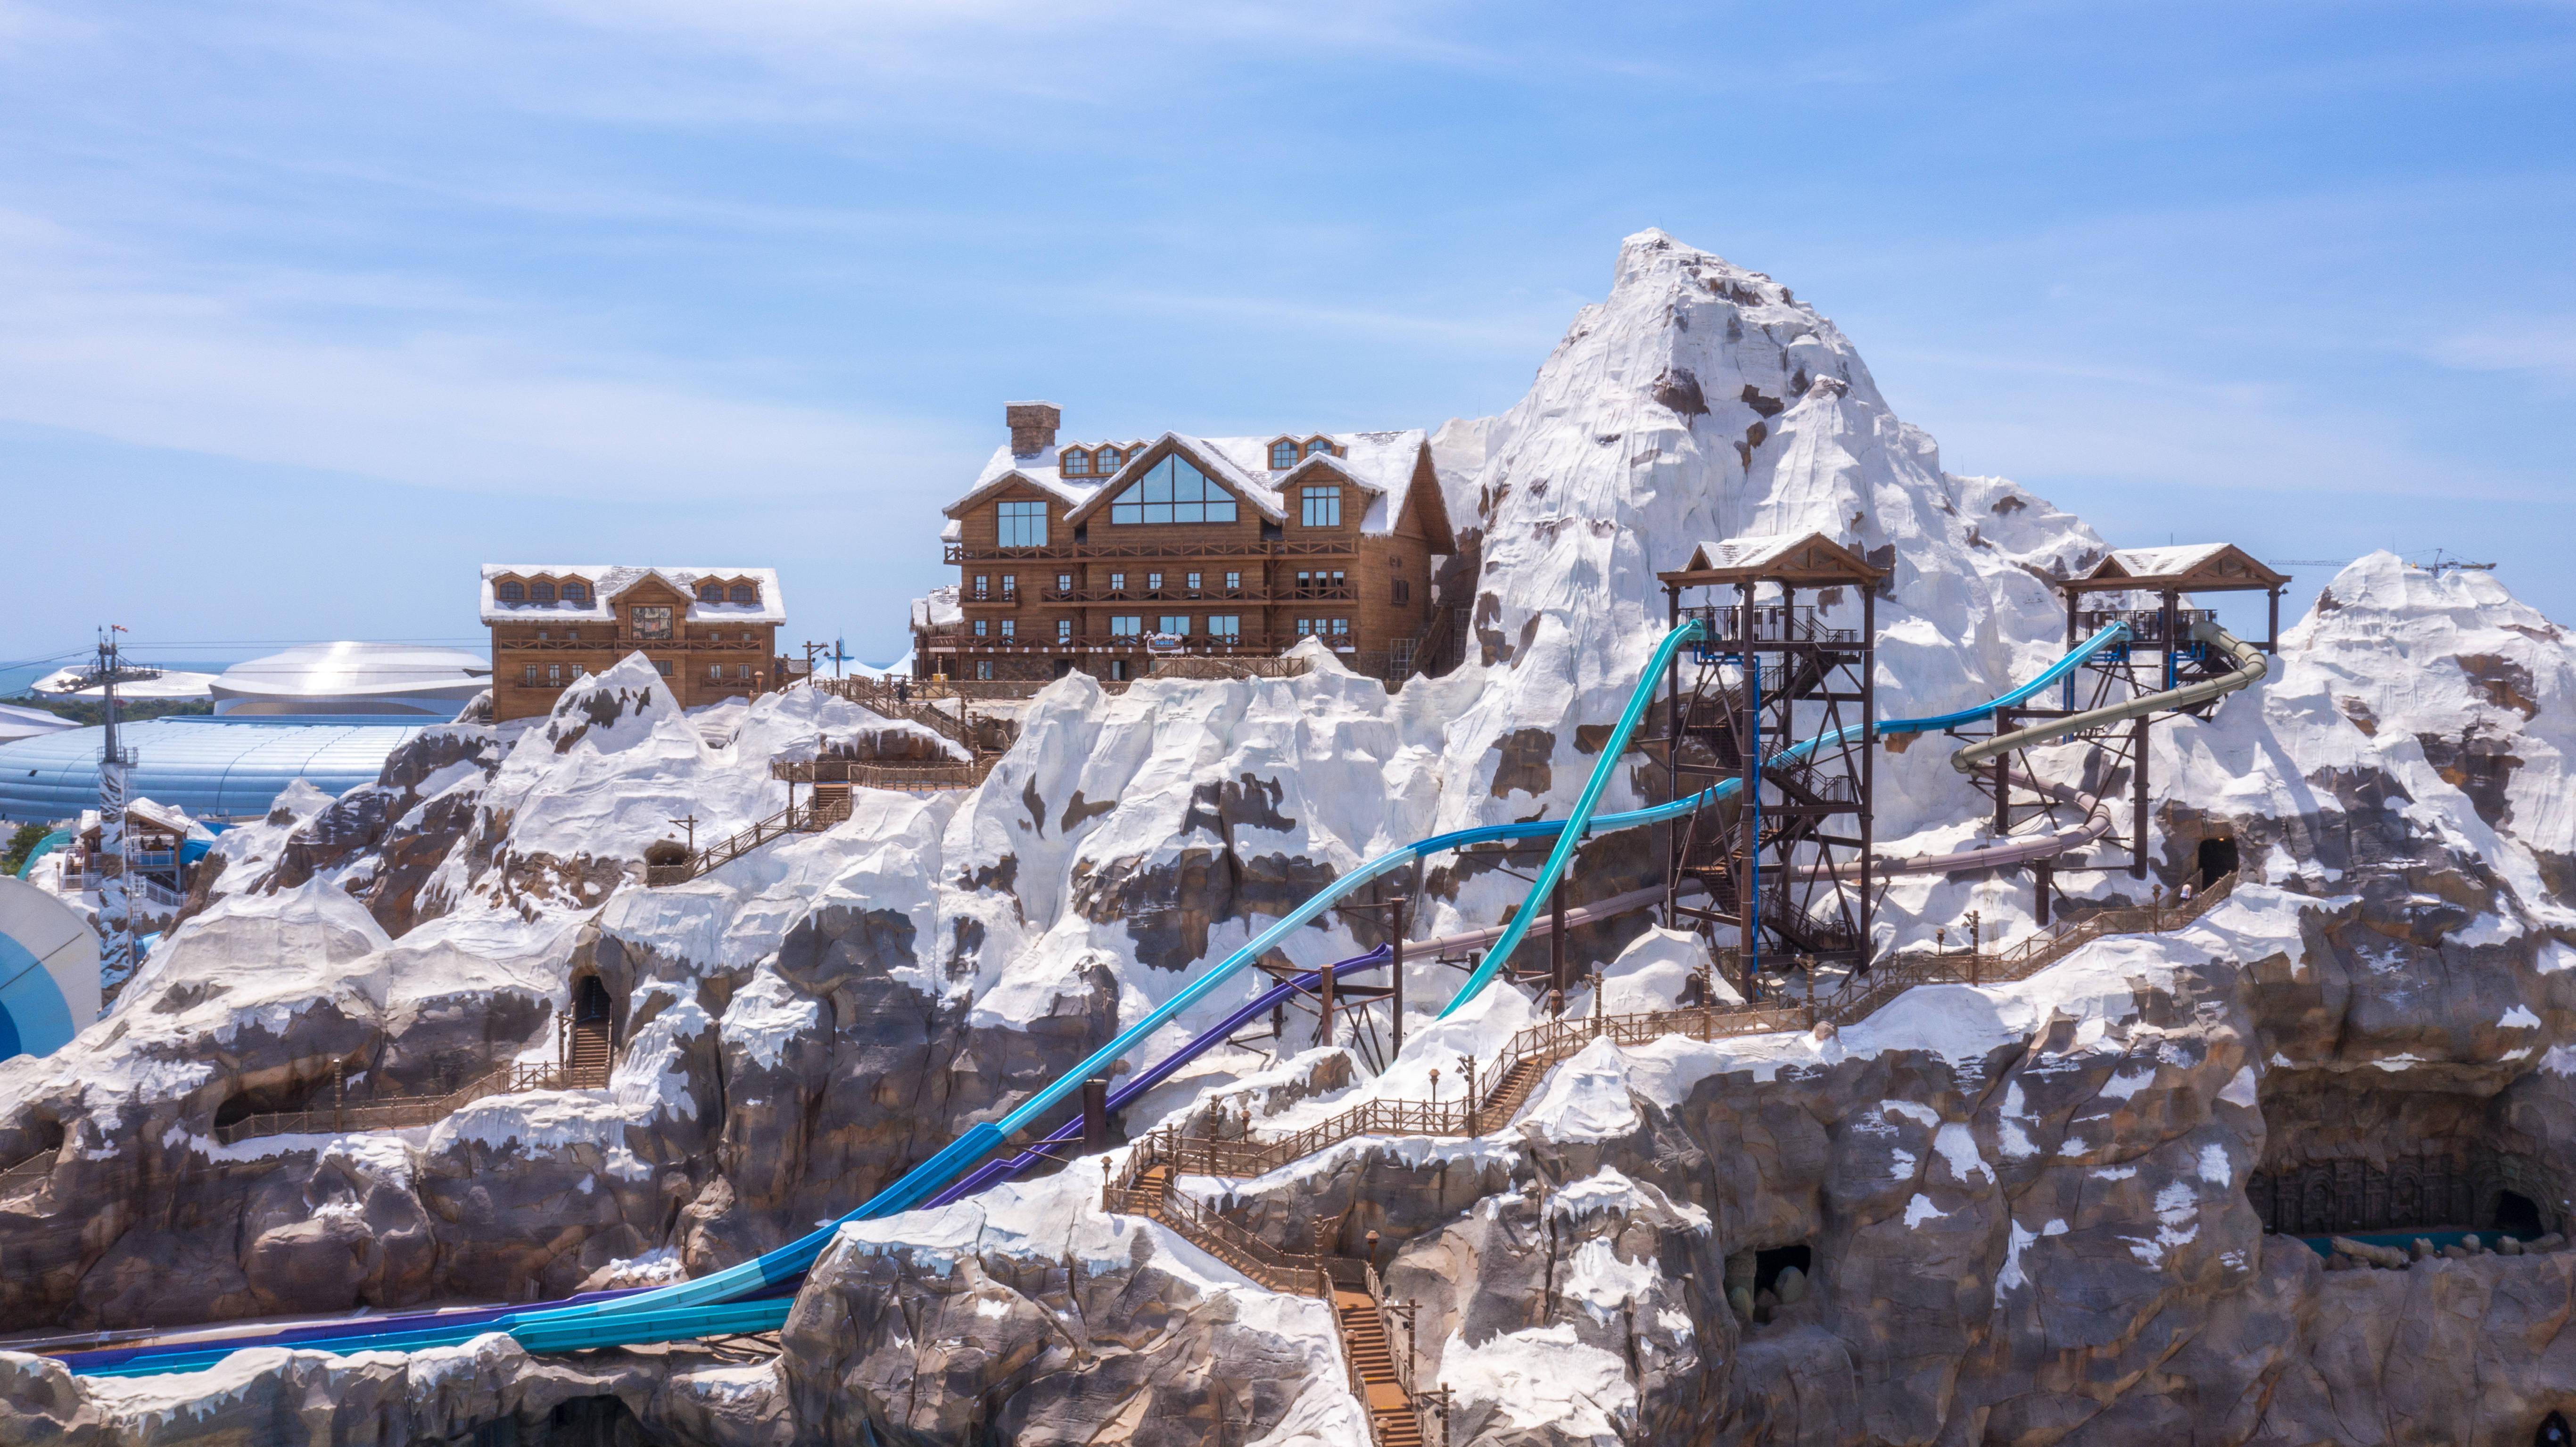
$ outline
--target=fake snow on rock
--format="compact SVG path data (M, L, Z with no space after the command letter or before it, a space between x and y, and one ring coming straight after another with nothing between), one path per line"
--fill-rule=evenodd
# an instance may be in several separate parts
M417 1158L440 1154L572 1163L590 1190L650 1177L638 1144L662 1125L775 1109L789 1138L830 1130L838 1093L967 1072L1088 1010L1095 979L1121 1023L1172 997L1314 888L1427 833L1564 811L1664 624L1658 572L1706 540L1816 529L1889 567L1876 674L1883 714L1947 711L1990 697L2060 654L2064 614L2042 577L2089 568L2106 546L2084 523L2004 480L1947 473L1932 439L1895 417L1847 338L1770 279L1649 230L1622 245L1609 298L1585 309L1510 411L1441 428L1434 460L1456 524L1483 537L1463 666L1392 692L1310 647L1301 679L1143 680L1115 696L1075 675L1025 703L1020 740L977 790L924 797L858 789L846 823L769 845L681 887L642 889L640 855L694 817L699 843L775 814L788 800L770 765L860 732L916 729L807 688L689 716L636 657L577 682L545 719L451 732L489 746L489 761L428 770L388 844L419 839L442 800L471 816L422 885L422 919L393 939L334 875L224 896L172 933L107 1016L50 1059L0 1061L0 1112L78 1114L80 1150L113 1159L166 1144L235 1163L315 1151L370 1178L412 1179ZM1892 1066L1853 1118L1880 1213L1931 1242L1981 1220L2000 1242L1993 1297L2022 1307L2069 1227L2054 1205L1995 1233L1998 1174L2066 1169L2139 1196L2113 1254L2170 1267L2257 1163L2256 1147L2189 1140L2170 1162L2113 1162L2110 1126L2051 1121L2020 1073L2006 1081L1991 1150L1912 1074L1919 1055L1971 1097L2035 1038L2087 1062L2135 1046L2105 1077L2101 1108L2129 1109L2193 1067L2138 1044L2142 998L2213 970L2322 976L2312 934L2369 906L2341 840L2376 798L2421 842L2458 919L2423 904L2429 931L2467 951L2526 951L2535 963L2475 1010L2550 1082L2576 1073L2550 982L2576 961L2560 879L2575 855L2576 656L2561 631L2482 572L2428 573L2378 553L2338 573L2257 688L2153 732L2151 809L2158 834L2228 824L2243 847L2234 894L2186 930L2096 940L2024 982L1920 987L1838 1032L1591 1046L1555 1067L1521 1118L1479 1140L1347 1141L1244 1188L1318 1190L1365 1152L1394 1169L1508 1177L1542 1147L1609 1148L1702 1092L1794 1083L1874 1060ZM415 1138L281 1137L214 1147L210 1116L250 1076L319 1079L340 1060L453 1022L511 1021L492 1049L543 1061L582 953L622 956L639 978L610 1089L486 1098ZM1358 1440L1322 1307L1261 1291L1162 1227L1097 1211L1097 1178L1083 1170L840 1231L834 1252L1006 1253L1111 1271L1144 1257L1241 1307L1323 1381L1265 1441ZM1265 1131L1301 1129L1363 1100L1457 1099L1465 1060L1490 1061L1538 1012L1509 986L1434 1024L1455 972L1413 960L1406 1053L1336 1089L1307 1092L1308 1036L1209 1058L1129 1112L1131 1131L1253 1092ZM1633 1429L1639 1392L1623 1361L1555 1323L1449 1343L1439 1375L1496 1428L1608 1442ZM958 1057L861 1080L853 1063L904 1010L854 1019L851 995L791 978L785 944L825 936L976 1038ZM1987 806L1930 738L1877 759L1876 831L1889 854L1976 838ZM2332 1058L2267 1040L2266 1067L2385 1078L2487 1063L2477 1031L2341 1033ZM1878 944L1918 943L1973 908L2010 939L2030 925L2026 883L1967 876L1896 881ZM1604 1012L1667 1008L1708 954L1699 938L1649 928L1604 968ZM1496 924L1525 888L1502 871L1430 860L1416 934ZM266 877L332 801L303 785L217 845L226 880ZM1551 1221L1653 1206L1653 1189L1605 1167L1547 1196ZM1653 1262L1580 1246L1579 1318L1651 1287ZM1330 915L1277 952L1304 967L1362 952L1352 922ZM1148 1062L1250 996L1251 978L1213 994L1129 1057ZM2248 1064L2213 1095L2230 1110L2256 1109L2263 1078ZM1615 774L1602 807L1646 803L1653 769ZM2402 977L2422 960L2385 941L2352 968ZM2110 874L2077 889L2087 899L2136 898L2147 886ZM891 1153L937 1144L960 1122L927 1119ZM1820 599L1833 626L1858 626L1859 598ZM1525 1199L1504 1191L1461 1209L1491 1219ZM109 1111L153 1111L150 1130L120 1134ZM1709 1232L1709 1211L1667 1200L1659 1207ZM275 1355L238 1357L221 1372L275 1371ZM2043 757L2073 778L2081 748Z

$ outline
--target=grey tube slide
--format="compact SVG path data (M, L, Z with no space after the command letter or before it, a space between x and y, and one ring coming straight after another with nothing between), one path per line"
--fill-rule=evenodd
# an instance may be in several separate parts
M2229 673L2172 690L2143 696L2123 703L2055 718L1970 745L1952 755L1952 766L1964 774L2000 754L2079 731L2136 718L2153 712L2186 708L2239 690L2265 677L2269 663L2260 649L2233 637L2211 620L2195 622L2190 633L2196 640L2215 645L2236 660L2237 667Z

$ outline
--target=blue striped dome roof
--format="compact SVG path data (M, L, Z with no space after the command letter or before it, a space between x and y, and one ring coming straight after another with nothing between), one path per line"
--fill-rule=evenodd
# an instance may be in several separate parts
M198 819L236 819L265 815L278 792L298 777L333 795L377 780L388 755L423 732L423 725L368 720L236 717L178 716L121 725L119 738L137 754L128 792L181 808ZM58 821L98 807L98 766L103 730L91 726L0 744L0 818L24 821Z

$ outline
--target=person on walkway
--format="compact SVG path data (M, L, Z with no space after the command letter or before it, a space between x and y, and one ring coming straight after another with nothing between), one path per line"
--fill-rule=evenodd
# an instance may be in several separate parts
M899 677L896 681L895 691L898 703L909 705L909 678Z

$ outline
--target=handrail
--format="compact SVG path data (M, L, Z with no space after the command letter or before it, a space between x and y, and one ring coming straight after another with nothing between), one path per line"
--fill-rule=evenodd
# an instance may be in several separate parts
M1875 969L1850 977L1835 994L1815 1002L1758 1002L1545 1021L1516 1032L1490 1065L1476 1072L1491 1084L1480 1099L1445 1102L1373 1099L1299 1130L1266 1139L1191 1136L1175 1128L1146 1136L1129 1154L1131 1177L1163 1165L1173 1173L1253 1178L1355 1137L1374 1135L1471 1135L1508 1122L1490 1118L1510 1086L1514 1066L1532 1059L1551 1066L1604 1037L1624 1047L1679 1033L1703 1041L1855 1023L1917 984L2002 984L2026 978L2084 944L2109 934L2170 932L2193 923L2231 894L2237 878L2233 872L2185 904L2117 908L2036 932L2006 951L1900 954Z
M563 1065L537 1065L508 1063L448 1094L336 1103L332 1108L253 1114L214 1129L213 1136L223 1146L265 1136L400 1129L437 1122L479 1099L534 1090L604 1088L606 1071L594 1078Z

